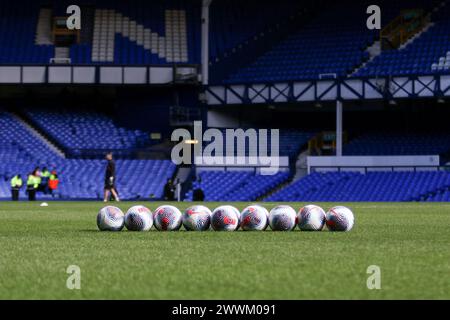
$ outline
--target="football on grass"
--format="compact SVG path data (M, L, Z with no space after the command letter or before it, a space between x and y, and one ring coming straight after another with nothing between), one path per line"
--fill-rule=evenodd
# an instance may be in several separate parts
M124 214L119 208L111 206L107 206L100 210L97 216L97 225L100 231L121 231L124 226Z
M279 205L274 208L270 211L269 218L269 224L272 230L277 231L290 231L294 229L296 225L296 214L295 210L291 207L286 205Z
M327 228L331 231L349 231L353 228L354 222L354 217L353 213L349 208L342 206L337 206L330 209L329 210L326 215L326 222Z
M151 211L147 208L143 206L134 206L128 210L125 216L125 224L126 228L130 231L147 231L151 229L153 225L153 217Z
M159 207L155 210L153 218L155 227L160 231L176 231L180 229L182 222L182 215L179 209L173 206L168 205L164 205Z
M236 231L239 227L239 220L240 214L239 210L232 206L226 205L225 206L221 206L215 209L212 214L211 221L212 228L216 231Z
M209 229L210 225L211 217L212 213L207 207L200 205L196 205L189 208L184 212L182 220L185 228L189 231L204 231Z
M262 231L266 229L268 225L268 214L269 216L268 210L263 207L259 205L251 205L244 209L241 214L241 226L242 230L247 231Z
M325 225L326 219L326 214L324 210L320 207L315 205L307 205L299 210L297 218L299 228L303 231L321 231Z

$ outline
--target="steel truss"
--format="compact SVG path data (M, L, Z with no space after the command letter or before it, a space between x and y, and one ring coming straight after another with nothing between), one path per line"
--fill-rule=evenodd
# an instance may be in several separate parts
M416 76L382 77L378 78L352 78L319 80L257 84L213 85L205 87L206 98L209 105L267 104L308 102L366 100L394 99L439 98L450 97L450 75L418 75Z

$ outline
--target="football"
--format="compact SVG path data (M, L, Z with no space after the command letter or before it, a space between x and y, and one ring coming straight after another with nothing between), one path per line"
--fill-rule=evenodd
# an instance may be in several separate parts
M247 231L262 231L266 229L268 225L268 217L269 213L267 209L259 205L252 205L247 207L242 211L241 216L241 226L242 230Z
M143 206L134 206L128 210L125 216L125 227L130 231L147 231L151 229L153 225L153 217L151 211L147 208Z
M184 213L182 219L183 224L186 230L191 231L203 231L208 230L210 226L211 216L212 214L209 208L201 205L196 205L187 209Z
M272 209L269 214L269 225L273 231L290 231L294 229L296 225L296 214L295 210L291 207L286 205L279 205Z
M229 205L224 205L226 206L221 206L217 208L213 211L211 219L211 223L213 230L218 231L236 231L239 227L239 220L240 214L239 210L234 207Z
M315 205L307 205L300 209L297 216L298 224L299 228L303 231L321 231L325 225L326 219L326 214L324 210L320 207Z
M179 230L182 224L182 215L179 209L173 206L168 205L159 206L155 211L153 216L154 224L157 230L162 231L175 231Z
M100 210L97 216L97 225L100 231L121 231L124 226L124 214L119 208L111 206L107 206Z
M329 210L326 215L326 222L327 228L331 231L349 231L353 228L354 222L354 217L353 213L349 208L342 206L337 206L330 209Z

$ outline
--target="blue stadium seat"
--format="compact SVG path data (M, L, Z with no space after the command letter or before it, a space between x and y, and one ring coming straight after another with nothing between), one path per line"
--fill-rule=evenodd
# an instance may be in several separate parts
M63 158L35 135L20 121L9 113L0 112L0 161L0 199L10 199L10 179L15 175L20 173L24 179L36 166L45 166L51 169L55 168L59 174L60 186L56 194L56 199L85 199L96 200L102 198L104 178L105 162L101 160L69 159ZM117 186L122 199L154 198L161 199L163 195L163 189L165 182L175 174L176 166L169 160L117 160L116 164L118 177ZM50 197L39 194L37 199L49 199ZM25 197L25 190L22 190L22 197ZM96 126L95 121L90 126Z
M273 175L262 175L244 171L207 171L202 173L198 176L200 181L193 184L193 189L200 187L204 190L206 201L254 201L264 195L289 179L289 172L283 172ZM186 199L192 200L193 196L192 190L186 195Z
M291 34L284 40L250 64L237 71L224 80L224 84L236 84L293 81L319 79L322 75L331 74L340 77L347 77L365 62L369 60L369 53L365 50L376 41L379 32L366 28L366 16L363 14L370 3L365 1L347 3L340 1L330 6L302 28L295 33ZM428 58L418 68L417 61L411 60L410 63L394 61L389 68L384 65L380 74L391 74L400 68L409 74L424 71L430 74L432 62L437 62L448 50L448 41L443 41L448 33L447 27L436 28L432 44L428 41L423 47L435 47L431 52ZM383 8L383 22L389 22L399 14L401 8L410 7L421 7L429 11L432 7L431 1L415 0L413 1L379 1L378 5ZM364 76L369 74L360 70L357 75Z
M367 77L397 75L409 75L420 74L424 75L440 73L450 73L450 43L449 39L450 29L450 5L444 6L438 12L432 15L433 24L430 28L411 43L405 47L398 50L389 50L382 53L371 61L363 68L353 75L356 77Z
M2 1L0 4L0 63L6 64L25 63L29 64L38 63L47 64L54 55L54 45L35 45L36 28L40 6L39 2L31 0L21 0L20 3L8 1Z
M450 150L450 134L426 133L428 134L412 133L366 133L354 139L344 146L344 154L347 155L438 155L446 153Z
M34 109L30 109L26 113L34 123L69 153L78 157L93 154L89 151L99 150L103 153L108 150L118 152L123 156L127 154L131 154L134 150L150 145L150 138L148 133L137 130L131 130L120 127L114 124L113 120L105 115L100 113L86 110L87 111L50 111Z
M343 172L315 173L310 174L267 198L266 201L319 201L362 202L366 201L375 202L427 201L448 201L450 192L450 172L439 171L427 172L420 172L407 171L403 172L371 172L364 174L353 172Z

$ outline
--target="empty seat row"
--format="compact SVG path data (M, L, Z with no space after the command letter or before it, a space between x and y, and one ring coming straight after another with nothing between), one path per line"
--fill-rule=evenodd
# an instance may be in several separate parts
M321 173L315 172L295 182L267 198L266 201L301 201L316 202L323 201L358 202L362 201L381 202L426 201L448 201L448 196L450 188L450 172L445 171L423 172L414 172L371 172L364 174L353 172L335 172Z

